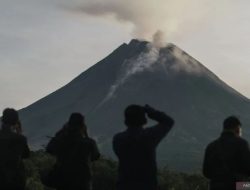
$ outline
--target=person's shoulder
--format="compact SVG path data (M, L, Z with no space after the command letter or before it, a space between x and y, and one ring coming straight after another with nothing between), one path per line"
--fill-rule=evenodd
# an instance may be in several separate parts
M214 149L217 145L219 141L219 139L216 139L212 141L207 145L206 150Z
M16 138L18 138L23 141L26 141L27 139L24 135L20 134L16 134Z
M15 140L19 143L26 143L27 141L27 139L24 135L20 134L19 134L12 132L11 136L13 137L11 138Z
M79 138L79 139L75 141L75 143L81 146L86 147L87 146L88 147L92 147L96 145L96 141L92 138L88 137L82 137L84 138Z
M121 132L115 134L114 137L120 137L127 136L125 135L129 132L125 131L121 131Z
M144 128L143 128L142 132L145 133L146 133L155 129L157 127L155 126L148 126Z
M127 132L125 131L121 132L120 132L114 135L113 137L113 141L122 139L126 137Z
M162 129L161 125L158 124L156 125L143 128L142 132L141 133L145 135L150 135L154 133L160 134L164 134L168 131L163 127Z
M96 142L93 138L87 137L83 138L82 137L82 142L91 144L95 144Z
M241 137L235 137L235 139L239 145L248 145L248 141L245 139Z

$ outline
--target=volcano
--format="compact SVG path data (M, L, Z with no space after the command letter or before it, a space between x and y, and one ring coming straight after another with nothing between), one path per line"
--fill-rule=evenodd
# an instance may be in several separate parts
M250 101L239 93L226 84L199 62L173 44L167 44L163 48L156 47L150 42L136 40L132 40L129 44L123 44L102 60L80 75L63 87L20 111L20 115L23 122L24 130L28 138L30 144L35 148L40 148L48 142L48 136L53 136L57 130L61 128L72 112L82 112L86 117L86 121L90 135L94 137L97 141L101 151L105 156L115 158L112 152L112 148L111 144L113 135L118 132L125 129L123 114L124 109L131 104L148 104L167 113L175 119L175 126L158 148L158 160L161 165L173 169L184 171L197 171L201 168L204 151L205 146L212 140L218 137L222 128L222 123L225 118L230 115L237 115L242 120L245 137L250 137L250 130L244 127L250 124L250 120L248 116L250 112Z

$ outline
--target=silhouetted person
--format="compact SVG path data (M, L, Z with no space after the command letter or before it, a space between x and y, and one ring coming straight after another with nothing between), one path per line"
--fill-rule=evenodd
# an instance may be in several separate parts
M174 124L174 120L168 116L164 113L156 110L148 106L143 107L138 105L131 105L126 108L125 113L125 123L127 127L127 130L118 134L114 136L113 141L113 149L119 160L118 178L117 185L117 190L157 190L157 175L156 152L156 148L157 146L170 130ZM151 119L156 121L159 123L152 127L148 128L144 128L144 126L147 122L146 115Z
M223 132L219 138L208 145L205 152L205 156L203 166L203 173L210 181L210 190L236 190L236 182L241 181L247 181L247 179L250 175L250 152L248 142L241 137L241 123L237 117L231 116L224 120L223 127Z
M47 152L57 157L57 161L55 167L57 177L53 180L58 180L55 182L58 190L91 190L91 171L90 166L92 161L97 160L100 156L97 146L94 140L88 137L87 130L84 120L84 117L79 113L73 113L70 117L68 123L63 126L63 127L49 143L47 147Z
M2 120L2 124L0 132L0 190L24 190L26 181L25 176L25 171L24 166L22 160L23 159L28 157L30 152L28 147L26 138L22 134L21 125L19 121L18 113L15 109L7 108L3 111Z

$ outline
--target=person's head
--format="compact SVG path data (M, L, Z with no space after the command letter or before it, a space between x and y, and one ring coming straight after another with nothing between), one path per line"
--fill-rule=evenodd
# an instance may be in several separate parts
M5 109L4 110L2 116L2 123L7 126L13 126L19 123L19 118L18 113L15 109L11 108L7 108Z
M69 119L67 128L69 133L79 133L87 135L86 134L86 128L84 116L80 113L72 113Z
M137 105L129 105L125 110L124 114L125 116L125 123L127 126L128 127L143 127L147 122L146 116L145 113L145 108L141 106Z
M226 118L223 123L223 129L224 131L233 132L235 135L240 136L241 136L241 124L240 120L236 117L235 116L231 116L227 118Z

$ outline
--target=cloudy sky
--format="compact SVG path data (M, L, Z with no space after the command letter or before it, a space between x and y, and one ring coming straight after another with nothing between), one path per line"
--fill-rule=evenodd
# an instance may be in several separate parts
M235 89L250 98L250 69L249 65L250 59L250 1L246 0L153 0L126 0L21 0L0 0L0 108L9 107L22 108L54 91L67 83L79 74L100 60L124 42L128 42L133 38L137 38L151 40L154 33L159 29L165 33L165 41L174 43L197 59Z

